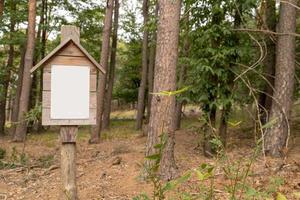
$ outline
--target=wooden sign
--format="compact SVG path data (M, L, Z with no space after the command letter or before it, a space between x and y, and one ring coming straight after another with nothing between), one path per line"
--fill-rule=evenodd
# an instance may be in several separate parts
M70 37L62 37L62 43L36 65L31 71L32 73L40 67L43 67L43 87L42 110L42 125L92 125L96 124L96 99L97 69L102 73L106 73L103 69L88 53L79 43L79 29L77 33L69 34Z
M76 137L78 130L78 125L89 125L96 124L96 111L97 107L96 100L97 96L96 94L97 72L99 69L99 73L106 73L103 69L88 53L79 43L79 28L72 26L63 26L61 44L57 47L36 65L32 68L31 73L41 67L43 68L43 87L42 110L42 125L60 125L61 151L61 176L62 180L61 199L74 200L78 199L77 195L76 178Z

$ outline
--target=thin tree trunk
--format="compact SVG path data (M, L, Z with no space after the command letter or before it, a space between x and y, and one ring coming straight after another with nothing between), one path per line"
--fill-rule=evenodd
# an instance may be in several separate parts
M163 91L176 91L176 69L178 57L179 24L181 1L177 0L170 1L168 0L158 0L160 12L158 28L155 66L154 89L154 93L159 93ZM174 157L175 135L174 116L176 99L175 101L175 96L157 95L153 97L151 104L151 113L148 131L148 135L146 151L147 156L155 154L157 150L153 147L160 142L158 137L165 134L167 138L166 144L163 151L160 163L160 175L165 180L169 180L174 178L177 170ZM154 163L149 162L145 165L151 165Z
M227 144L227 139L228 121L232 106L230 102L225 103L227 104L223 104L223 107L221 111L220 121L219 132L220 139L222 143L224 148L226 148ZM240 28L242 20L243 9L243 5L241 3L237 3L237 9L235 10L234 23L234 27L235 29ZM232 90L234 86L235 73L231 72L226 83L229 87L225 89L224 95L225 99L230 99L232 95ZM232 48L233 48L239 45L240 41L238 34L239 33L235 33L235 35L233 35L232 42ZM234 54L232 57L233 62L234 63L229 65L230 69L232 69L237 61L238 57L238 54Z
M105 106L104 107L103 120L102 125L103 129L108 129L110 124L110 120L111 106L113 89L115 73L116 60L116 56L118 37L118 28L119 8L119 0L115 0L114 16L113 35L111 52L110 65L109 75L108 84L108 88L106 92Z
M16 129L16 133L15 133L13 141L18 142L22 142L25 140L27 129L27 123L25 119L25 116L28 111L29 101L30 92L31 86L31 77L30 70L32 66L33 62L34 49L35 45L35 32L36 4L36 0L29 0L28 7L29 5L28 26L28 33L27 46L26 50L24 67L22 83L22 89L20 97L20 101L18 119L18 123Z
M12 126L10 130L10 134L13 136L14 136L16 127L16 124L18 120L19 107L20 101L20 97L22 89L22 80L24 68L25 55L26 51L26 46L25 44L20 48L21 54L21 58L19 67L18 72L18 77L17 82L16 93L13 100L12 113L12 117L11 122L12 120Z
M0 82L3 88L3 92L1 96L0 97L0 136L5 134L5 130L6 112L6 107L8 91L10 81L14 58L14 45L12 44L9 45L9 50L7 63L6 68L4 71L5 72L5 76L4 80L0 80ZM11 16L10 19L10 38L12 41L13 37L13 33L15 32L15 21L13 16ZM16 5L15 2L11 2L10 7L10 9L11 13L15 13L16 9Z
M153 87L154 72L155 60L156 50L155 52L156 45L157 31L158 30L154 30L152 38L152 41L150 45L149 55L148 74L148 90L147 109L147 115L146 120L148 124L149 122L149 121L151 113L151 106ZM158 17L158 13L159 9L158 4L156 4L155 15L155 19L159 18Z
M42 0L42 7L40 17L39 30L37 36L37 41L39 42L40 46L39 53L36 53L35 59L36 59L34 63L44 58L45 56L47 38L46 37L48 23L47 25L47 0ZM36 85L35 91L33 95L35 100L33 103L32 108L41 105L42 98L43 82L43 68L40 68L38 73L35 73L36 77L36 83L32 85ZM42 120L40 119L36 122L34 122L33 126L33 130L39 133L42 129Z
M190 48L189 33L189 23L190 13L189 9L190 9L189 3L188 2L185 9L186 11L186 15L183 21L184 21L185 30L183 46L183 57L187 58L189 55ZM176 130L179 130L181 126L182 107L184 102L182 102L184 101L180 99L176 101L175 123ZM186 71L187 65L185 64L181 64L180 67L178 84L177 88L180 89L183 87L186 79Z
M107 0L107 4L105 17L104 24L102 39L102 45L100 59L100 64L103 68L107 72L109 55L110 43L110 39L112 23L113 5L114 0ZM104 107L105 91L106 85L107 73L105 74L99 73L99 77L97 89L97 122L96 126L93 126L92 129L91 137L89 141L89 143L98 143L100 139L101 128L102 122L102 118Z
M206 89L206 93L207 91L209 101L203 104L202 107L206 121L204 127L204 138L203 145L204 155L208 157L212 157L215 152L216 149L214 149L211 140L216 137L216 123L215 125L216 117L216 113L217 109L215 105L212 104L212 102L216 102L218 95L215 91L219 87L218 84L219 83L218 76L213 74L208 74L208 78L209 82L211 85L207 88ZM224 17L224 13L220 12L215 12L212 16L212 20L211 24L216 25L220 25L225 16ZM211 39L211 44L214 49L220 48L221 42L221 38L219 37L217 38ZM220 7L220 4L216 5ZM214 67L216 66L211 66Z
M286 2L281 2L280 7L280 12L278 28L278 33L280 33L277 38L276 55L276 67L275 84L274 99L277 101L273 101L271 109L269 121L276 120L276 123L272 127L268 129L265 135L265 152L267 155L276 156L284 155L286 152L286 147L289 134L289 122L292 103L293 91L294 86L295 66L295 47L296 43L294 34L296 30L296 19L297 15L296 8L292 5L297 5L297 0L289 0Z
M211 141L215 136L216 135L215 131L216 123L216 112L217 110L215 106L214 106L211 108L209 108L209 105L205 105L206 108L203 108L210 111L207 113L206 120L209 122L204 125L204 133L203 146L204 156L207 157L213 157L216 151L214 150L212 146Z
M142 54L142 68L141 79L138 96L137 116L136 119L136 129L139 130L142 128L143 121L145 108L145 98L147 79L148 57L148 37L149 33L147 25L148 21L148 0L143 0L143 7L144 27L143 37Z
M272 100L274 84L275 69L276 59L276 47L275 42L271 35L266 35L265 38L267 49L265 58L263 62L264 68L264 75L267 81L264 85L263 93L261 93L259 97L260 115L260 120L262 124L265 124L268 120L269 117L272 104ZM273 0L267 0L265 2L262 19L263 23L263 29L272 31L276 32L276 2Z

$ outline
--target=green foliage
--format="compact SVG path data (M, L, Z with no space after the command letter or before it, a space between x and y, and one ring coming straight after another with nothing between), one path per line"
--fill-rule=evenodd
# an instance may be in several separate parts
M45 168L49 168L52 164L53 166L54 160L54 155L43 155L45 156L40 156L42 157L38 158L38 162L40 163L41 167Z
M116 82L115 87L113 93L113 98L122 100L126 103L136 102L138 95L138 89L140 84L141 54L141 40L130 40L132 41L120 43L119 51L119 55L120 59L119 62L119 66L116 70Z
M4 158L6 154L6 150L2 148L0 148L0 160Z
M19 166L27 166L29 160L27 155L23 152L19 153L16 147L17 146L13 146L11 153L8 157L8 162L4 161L5 160L0 160L0 169L8 169L15 168Z
M42 109L42 105L36 105L35 107L28 112L27 113L25 119L26 120L28 124L32 122L33 123L35 123L39 121L40 119L41 121Z

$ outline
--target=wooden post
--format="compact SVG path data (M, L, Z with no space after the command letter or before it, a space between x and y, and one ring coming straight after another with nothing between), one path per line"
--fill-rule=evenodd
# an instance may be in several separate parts
M63 186L61 195L63 200L75 200L79 198L77 198L76 177L76 137L78 130L78 126L61 126L60 129L60 135L62 144L61 149L61 172L62 186Z
M60 135L62 144L61 147L61 171L62 187L61 198L64 200L78 200L77 194L76 179L76 137L78 130L78 126L60 126ZM61 42L70 38L79 43L80 39L79 33L79 28L74 26L62 26L61 33Z

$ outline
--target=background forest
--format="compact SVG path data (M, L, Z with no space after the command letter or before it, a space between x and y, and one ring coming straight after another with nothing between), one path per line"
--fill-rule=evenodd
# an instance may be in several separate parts
M0 199L58 199L60 185L58 127L42 126L43 68L31 74L29 70L61 43L60 29L64 25L74 25L80 28L80 43L101 65L107 71L105 75L98 74L97 125L80 127L78 136L77 181L78 195L72 192L70 199L245 199L300 199L300 173L299 78L299 16L300 7L297 0L145 0L141 1L119 0L96 1L80 0L0 0L0 187Z

